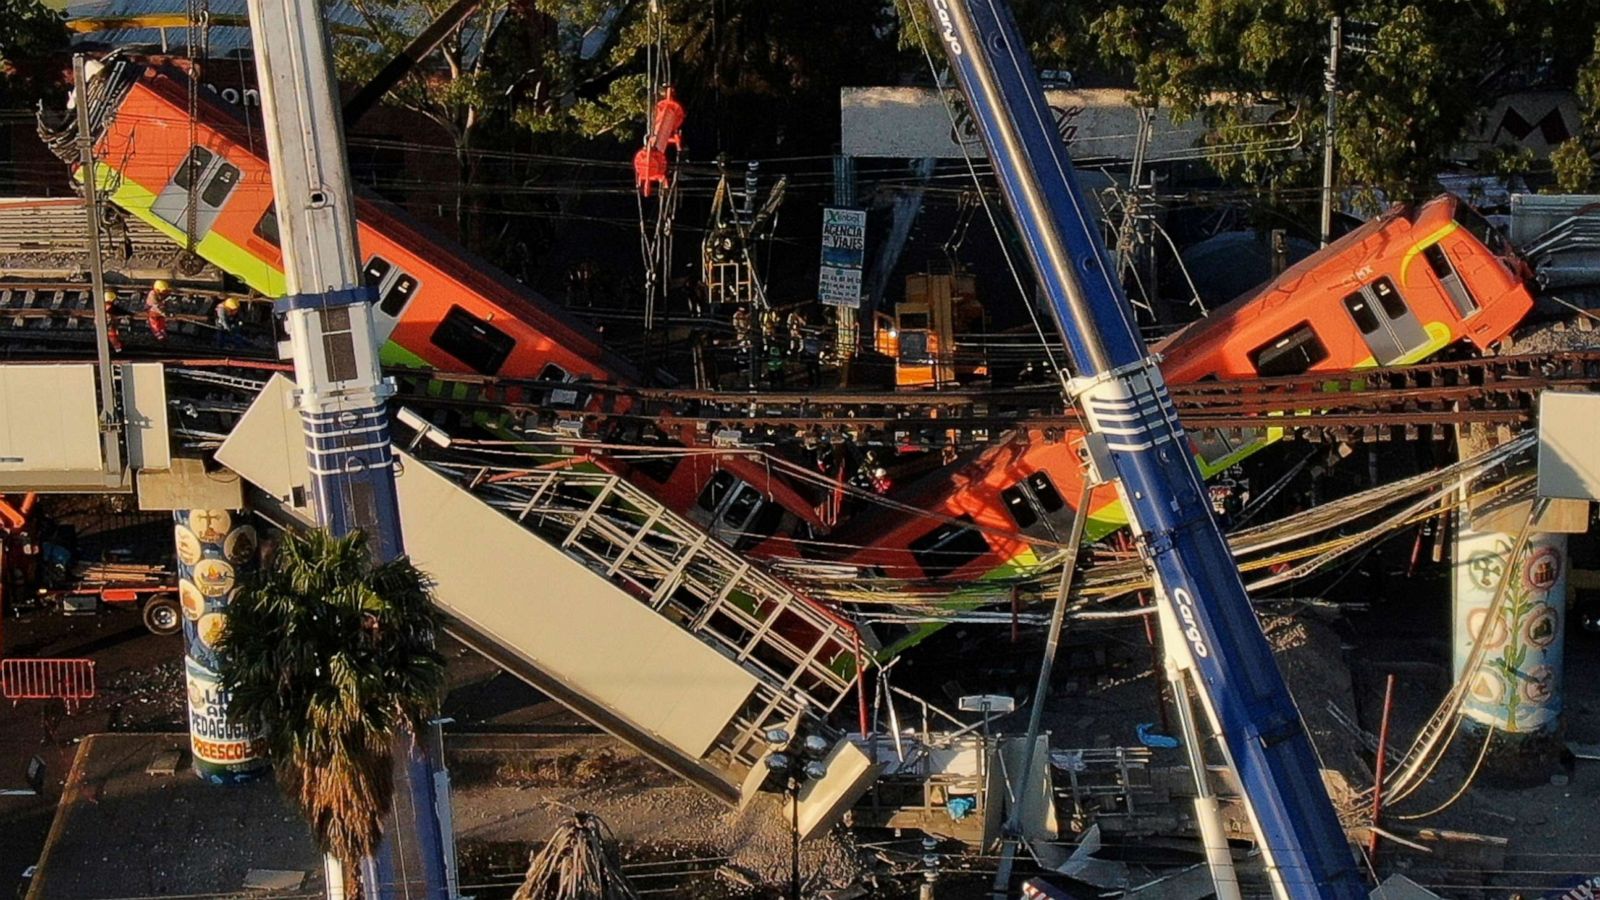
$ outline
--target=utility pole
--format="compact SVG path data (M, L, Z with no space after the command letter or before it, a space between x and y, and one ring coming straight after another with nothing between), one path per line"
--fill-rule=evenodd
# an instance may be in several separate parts
M122 421L117 416L117 386L110 375L110 342L106 306L106 270L101 263L101 241L99 237L99 186L94 179L94 136L90 134L90 80L82 52L72 55L72 95L78 116L78 163L83 171L83 212L88 220L88 239L90 243L90 284L94 294L90 299L90 306L94 311L94 355L99 373L99 418L101 425L102 460L106 465L107 480L115 479L114 484L122 484Z
M841 305L832 307L835 318L835 356L840 367L841 385L848 382L848 369L857 351L859 339L859 300L855 306ZM834 207L853 208L856 203L854 158L844 154L841 147L834 156Z
M104 302L105 285L101 253L100 210L93 144L88 107L86 60L84 54L74 54L73 61L74 100L77 121L77 137L82 175L87 223L88 254L92 291L90 301L95 323L99 393L98 413L103 449L103 466L109 484L121 484L123 475L120 445L121 423L117 413L115 390L110 360L108 311Z
M1331 238L1334 180L1336 113L1338 90L1338 68L1343 39L1342 17L1336 15L1330 20L1329 49L1324 77L1326 97L1326 112L1321 203L1320 242L1322 246L1327 246Z
M404 554L386 400L394 386L382 377L372 318L372 291L363 278L345 141L329 44L318 0L250 0L248 5L283 256L286 295L275 302L292 340L296 388L318 521L336 535L362 530L376 563L392 560ZM403 728L394 740L396 797L374 856L362 862L360 876L368 900L399 898L446 900L456 894L452 865L448 782L434 754L436 725L416 738ZM329 897L341 893L343 874L330 865Z

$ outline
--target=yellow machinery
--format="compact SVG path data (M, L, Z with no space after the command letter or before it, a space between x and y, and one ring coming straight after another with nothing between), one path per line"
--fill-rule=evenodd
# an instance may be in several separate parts
M976 296L975 280L970 274L920 274L907 276L905 298L896 306L893 316L877 313L875 344L877 351L895 360L896 385L900 387L942 387L954 385L962 378L986 374L986 367L976 354L956 354L957 339L977 330L983 322L983 309Z

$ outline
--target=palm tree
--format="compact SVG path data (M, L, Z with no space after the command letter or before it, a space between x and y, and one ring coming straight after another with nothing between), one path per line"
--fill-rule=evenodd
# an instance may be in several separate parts
M429 579L405 557L373 566L361 532L337 538L323 530L285 533L269 562L245 581L228 609L229 622L220 644L223 686L230 694L228 718L264 733L281 788L305 816L322 850L343 864L348 891L355 889L357 864L376 850L393 795L393 739L399 729L414 731L434 713L444 680L444 660L433 644L440 620L431 600Z

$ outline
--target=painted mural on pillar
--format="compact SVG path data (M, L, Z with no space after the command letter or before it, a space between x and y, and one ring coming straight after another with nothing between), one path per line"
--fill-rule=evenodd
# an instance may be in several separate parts
M185 666L193 767L199 777L217 784L251 780L264 772L268 764L261 737L227 721L228 697L220 683L217 645L227 626L227 608L239 586L240 578L255 568L259 541L256 530L239 514L224 510L176 510L174 532L186 652Z
M1509 559L1516 536L1499 533L1476 533L1464 529L1457 537L1454 578L1453 671L1459 679L1479 635L1484 635L1485 655L1470 679L1463 709L1469 719L1511 733L1546 733L1557 728L1562 707L1563 639L1567 563L1565 534L1533 533L1524 552L1514 562ZM1502 580L1506 580L1504 601L1497 615L1489 612Z

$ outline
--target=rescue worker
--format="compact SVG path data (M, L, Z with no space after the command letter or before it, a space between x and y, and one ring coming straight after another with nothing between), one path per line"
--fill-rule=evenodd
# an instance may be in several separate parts
M765 345L769 347L775 347L779 321L778 313L773 309L769 307L762 311L760 319L761 330Z
M168 333L167 318L163 304L170 291L170 285L164 280L156 280L146 296L145 309L150 330L155 339L159 341L165 341Z
M749 349L751 341L751 319L749 307L741 305L733 312L732 323L734 329L736 343L741 350Z
M791 356L798 356L803 353L805 337L804 330L807 323L804 313L798 308L793 310L788 314L786 322L789 338L789 351Z
M242 307L237 297L227 296L217 303L214 309L217 345L224 348L233 346L239 341L236 334L237 322L236 317Z
M123 347L117 322L118 310L117 305L118 297L115 291L105 290L103 297L107 326L107 342L112 352L123 352Z

